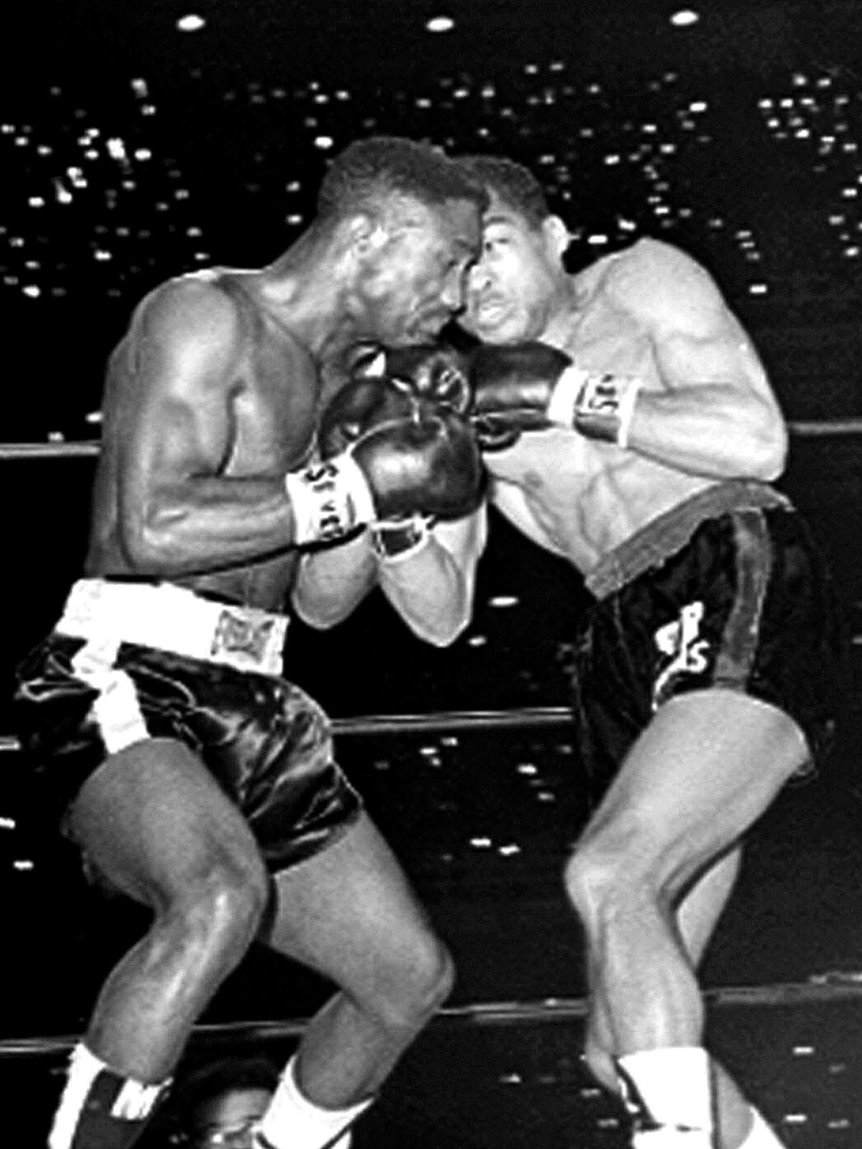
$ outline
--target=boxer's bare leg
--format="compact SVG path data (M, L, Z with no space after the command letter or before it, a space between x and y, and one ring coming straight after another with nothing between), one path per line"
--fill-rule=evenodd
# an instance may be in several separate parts
M396 859L366 813L331 847L277 875L278 910L269 943L276 949L325 974L341 988L311 1022L300 1046L297 1067L298 1084L311 1100L327 1108L343 1108L376 1092L403 1052L448 995L453 980L449 954L431 928Z
M567 889L586 930L591 994L600 1021L601 1041L609 1032L614 1058L641 1051L702 1046L703 1008L695 974L695 956L688 952L674 912L681 898L716 859L722 858L769 805L788 778L806 762L804 739L793 721L777 710L744 695L723 689L681 696L664 705L633 748L567 866ZM735 1149L742 1142L751 1114L739 1104L740 1094L724 1085L718 1119L722 1149ZM687 926L696 945L703 945L727 895L717 879L714 890L705 885L703 904L689 908Z
M153 922L147 934L116 966L103 986L85 1038L89 1047L117 1070L143 1081L158 1081L171 1074L193 1023L227 974L239 963L253 938L266 903L267 878L254 838L240 815L190 749L169 739L154 739L135 744L107 761L85 784L71 812L70 831L96 869L118 890L153 909Z

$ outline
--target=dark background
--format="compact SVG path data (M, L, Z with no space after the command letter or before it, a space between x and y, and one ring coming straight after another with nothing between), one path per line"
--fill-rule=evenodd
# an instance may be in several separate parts
M501 151L533 166L575 235L572 268L648 234L679 244L709 267L756 339L794 432L785 487L806 514L831 560L859 653L862 454L847 421L862 418L860 292L862 261L862 11L857 4L709 2L689 29L669 23L674 6L660 2L536 3L306 3L85 0L76 4L18 5L3 17L0 85L0 331L4 353L4 440L8 443L95 439L103 365L137 298L166 276L215 262L253 267L276 257L307 225L326 158L357 137L382 131L427 138L454 151ZM559 891L559 867L586 816L571 733L559 728L339 736L340 753L460 961L455 1004L579 995L583 987L578 933ZM566 706L572 636L585 597L578 577L495 518L472 626L450 650L422 647L375 595L337 632L317 636L297 622L288 640L288 671L337 717ZM860 718L857 692L830 767L805 787L791 787L755 831L743 880L705 965L706 985L765 985L860 969ZM136 910L85 888L75 857L40 819L38 797L14 752L0 754L0 885L5 925L0 1038L77 1032L106 970L145 923ZM6 683L16 661L52 624L84 550L92 459L4 459L0 464L5 494L0 670ZM327 988L256 951L223 989L204 1020L220 1022L303 1014ZM456 19L454 31L431 36L422 23L440 10ZM189 10L207 17L205 30L180 34L174 21ZM0 734L8 730L8 688L0 689Z

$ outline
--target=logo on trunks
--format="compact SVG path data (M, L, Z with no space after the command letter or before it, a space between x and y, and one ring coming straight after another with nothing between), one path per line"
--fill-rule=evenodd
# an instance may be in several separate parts
M656 710L664 698L666 688L674 675L685 672L702 674L707 668L706 653L709 647L708 640L700 638L700 625L704 612L704 604L699 600L682 607L678 621L667 624L656 631L654 637L659 653L666 658L655 680L653 691L652 708Z
M225 610L220 615L213 639L211 655L215 656L221 652L249 657L255 664L260 664L266 655L268 643L274 627L274 619L249 620Z

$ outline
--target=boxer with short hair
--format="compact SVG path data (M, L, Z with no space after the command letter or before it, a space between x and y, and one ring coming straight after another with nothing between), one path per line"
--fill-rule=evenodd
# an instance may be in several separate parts
M94 873L153 911L152 926L108 976L72 1062L49 1140L50 1149L127 1149L140 1134L170 1079L195 1020L262 930L269 945L332 979L339 991L311 1021L255 1136L270 1149L314 1149L347 1142L349 1127L449 991L452 965L396 862L334 759L329 723L318 705L281 674L287 604L302 555L366 543L378 524L458 520L480 503L481 466L472 430L452 407L404 407L373 421L322 460L317 444L319 414L346 382L347 353L358 341L408 345L429 340L462 305L465 270L478 251L484 190L436 148L378 136L355 143L334 159L321 187L317 218L294 246L261 271L212 268L167 281L142 300L109 363L88 558L53 631L19 666L16 696L18 733L40 774L43 794ZM437 542L422 561L456 562Z
M584 927L589 985L586 1061L600 1082L622 1097L631 1114L634 1149L768 1149L782 1143L704 1047L704 1011L696 970L734 885L744 837L789 779L810 772L832 742L844 678L843 624L823 558L792 504L771 485L784 467L787 435L781 413L755 349L707 271L677 248L647 238L570 276L562 263L570 235L528 170L502 157L477 157L463 163L489 190L481 260L472 269L463 326L481 341L466 367L474 394L473 419L489 474L488 497L530 540L567 560L582 574L595 599L577 639L574 708L584 768L595 795L595 810L565 868L565 890ZM440 598L468 595L474 574L461 569ZM441 348L428 351L439 375ZM457 355L450 370L465 372L463 356Z

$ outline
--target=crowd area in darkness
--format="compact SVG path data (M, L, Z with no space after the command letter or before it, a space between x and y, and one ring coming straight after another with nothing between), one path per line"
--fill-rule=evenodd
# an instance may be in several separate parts
M0 119L0 154L6 174L0 194L0 286L9 335L26 347L29 368L41 381L3 421L6 441L94 437L103 363L135 300L165 276L216 263L251 266L266 262L302 231L313 211L313 193L329 156L355 137L382 132L428 138L456 152L500 152L531 165L576 236L569 258L574 267L649 234L681 245L710 267L760 343L789 416L804 419L853 414L862 402L853 370L860 348L854 309L862 270L862 157L859 152L862 88L853 74L818 63L763 76L721 78L696 71L659 71L652 77L593 79L562 59L546 58L495 73L492 67L387 86L352 87L322 79L277 83L248 78L218 89L191 74L181 108L163 84L140 74L106 79L99 91L66 82L37 84ZM51 340L30 337L48 326ZM815 365L820 384L809 387Z

